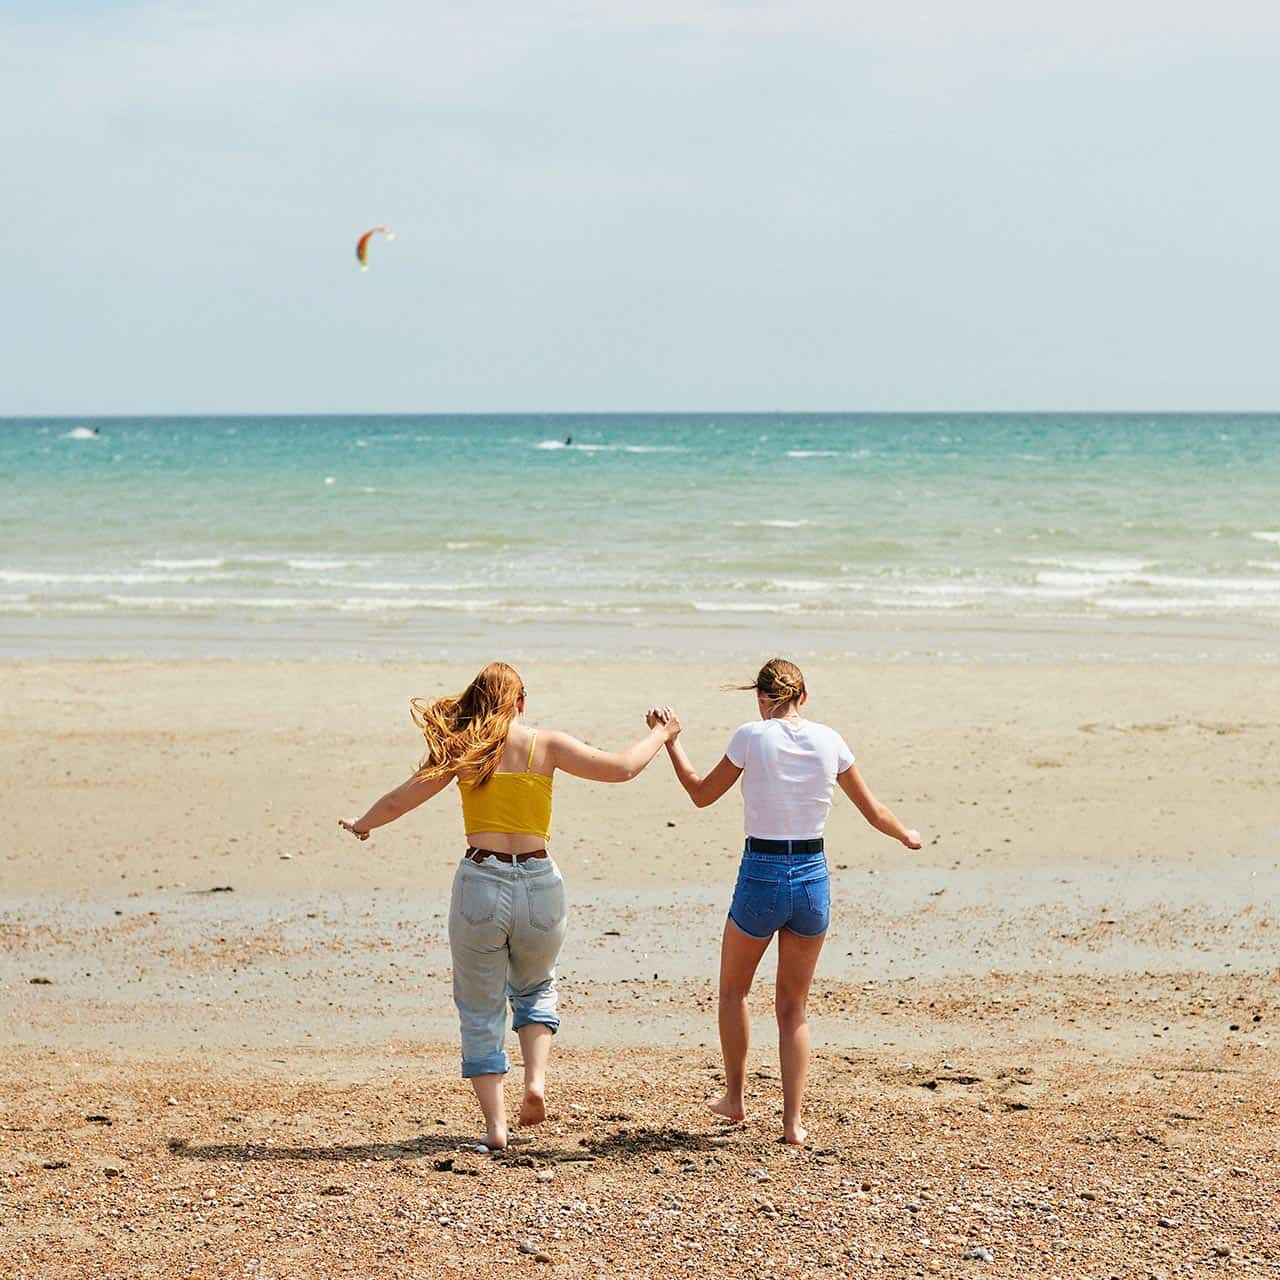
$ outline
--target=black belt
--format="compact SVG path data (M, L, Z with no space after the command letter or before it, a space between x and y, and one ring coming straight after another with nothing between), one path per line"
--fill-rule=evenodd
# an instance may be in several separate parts
M747 837L745 843L746 852L786 855L791 854L815 854L824 852L824 841L822 837L817 838L788 840Z

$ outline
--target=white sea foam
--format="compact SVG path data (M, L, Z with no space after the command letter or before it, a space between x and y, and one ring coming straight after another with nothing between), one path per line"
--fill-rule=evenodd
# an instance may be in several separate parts
M964 608L973 601L958 599L927 598L904 596L876 596L870 602L873 606L883 609L891 609L913 611L936 609L951 609Z
M831 450L787 450L785 456L796 459L817 458L837 457L841 455L839 451Z
M1252 531L1251 536L1256 539L1275 544L1280 544L1280 531Z
M452 592L476 589L484 584L476 582L443 582L369 581L320 577L272 578L269 583L274 586L293 587L338 588L350 590L403 592L420 591Z
M498 607L500 602L493 600L473 599L469 600L384 597L231 596L133 595L110 594L105 598L114 606L124 609L179 612L243 610L298 612L334 612L365 613L444 610L455 612L465 612Z
M87 601L12 599L0 599L0 614L62 614L103 613L107 611L109 605L98 601Z
M1212 597L1101 597L1095 604L1102 609L1129 614L1136 614L1205 616L1227 611L1253 611L1258 609L1260 602L1255 595L1220 594ZM1263 602L1280 611L1280 597L1273 601Z
M535 448L545 450L567 449L586 453L605 452L622 452L638 454L665 453L682 453L688 451L684 446L616 443L567 443L561 440L545 440L535 444Z
M1258 592L1272 594L1280 592L1280 583L1273 579L1258 577L1217 577L1213 576L1195 577L1181 575L1152 574L1136 576L1135 581L1144 586L1206 592L1227 593L1247 593Z
M798 611L801 606L797 603L737 602L715 602L693 601L693 607L697 612L716 613L789 613Z
M329 571L343 569L369 567L372 562L365 560L329 559L321 558L302 558L287 559L285 562L290 569L302 571Z
M325 602L326 606L336 608L339 612L358 613L396 612L415 610L444 610L460 612L469 612L500 607L500 602L492 599L470 599L464 600L444 599L369 597L354 599L347 599L335 602Z
M66 439L83 440L98 440L103 439L96 430L86 427L76 427L65 433L62 438Z
M732 527L741 528L757 528L761 527L791 529L809 526L814 522L802 519L798 520L780 519L766 519L755 521L745 521L737 520L732 522Z
M1041 586L1068 589L1078 589L1086 593L1120 585L1135 583L1142 581L1141 575L1131 572L1086 572L1042 571L1035 575L1035 582Z
M1136 573L1153 566L1155 562L1141 558L1106 556L1094 556L1062 557L1029 557L1019 558L1017 562L1027 564L1102 574L1117 574Z
M226 564L226 560L222 558L154 558L141 562L148 567L163 569L182 569L221 568Z
M184 584L227 579L235 575L223 573L184 574L180 573L105 572L72 573L19 570L0 570L0 582L52 586L97 585L139 585Z
M781 590L808 593L822 592L831 590L834 584L827 581L799 579L771 579L768 585Z

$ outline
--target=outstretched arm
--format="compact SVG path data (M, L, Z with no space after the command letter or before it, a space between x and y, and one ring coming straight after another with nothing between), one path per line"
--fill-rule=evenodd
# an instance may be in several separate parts
M898 840L910 849L919 850L923 845L918 831L905 828L890 808L876 799L854 765L837 775L837 780L841 788L859 810L870 825L884 834Z
M678 739L667 743L669 757L678 780L697 808L707 807L719 800L737 781L743 771L724 755L706 777L699 777Z
M437 794L453 781L453 776L449 775L425 781L414 775L398 787L382 796L360 817L349 822L339 818L340 826L362 840L367 839L372 829L390 823Z
M681 726L673 708L652 708L647 717L647 723L665 723L672 732L667 744L668 754L678 780L697 808L708 807L722 797L737 781L742 772L727 756L723 757L704 779L698 776L679 741Z
M550 763L552 767L591 781L618 783L634 779L648 765L672 732L668 725L656 722L645 736L619 752L607 752L587 745L568 734L553 732L546 735Z

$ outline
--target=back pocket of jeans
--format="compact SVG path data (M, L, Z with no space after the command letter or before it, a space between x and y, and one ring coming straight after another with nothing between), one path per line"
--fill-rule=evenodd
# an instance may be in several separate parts
M830 880L825 876L804 882L803 887L809 910L818 917L826 918L830 911Z
M758 879L743 875L739 879L735 895L735 903L739 910L749 922L767 923L776 915L781 884L777 879Z
M567 905L564 884L559 875L541 877L527 882L530 921L534 928L545 931L551 930L564 921L567 913Z
M486 876L464 875L460 882L459 909L463 918L471 925L479 925L492 921L496 914L500 886L497 881Z

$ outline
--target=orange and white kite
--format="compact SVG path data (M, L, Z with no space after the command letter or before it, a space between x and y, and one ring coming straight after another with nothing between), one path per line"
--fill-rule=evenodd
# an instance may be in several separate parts
M395 233L390 227L383 225L378 225L365 232L359 239L356 246L356 255L362 271L368 269L368 249L371 238L377 233L382 233L389 240L395 240Z

